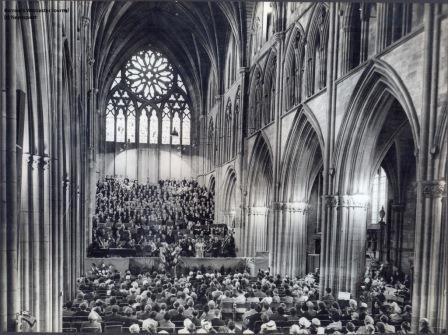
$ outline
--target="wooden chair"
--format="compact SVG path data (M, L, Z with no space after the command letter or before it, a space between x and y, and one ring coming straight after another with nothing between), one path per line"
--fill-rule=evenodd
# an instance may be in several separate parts
M221 305L221 309L223 317L225 315L231 315L232 318L235 318L235 304L232 302L223 302Z

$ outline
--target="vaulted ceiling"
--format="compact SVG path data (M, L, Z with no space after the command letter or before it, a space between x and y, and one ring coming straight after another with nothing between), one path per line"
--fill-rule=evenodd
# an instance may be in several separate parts
M120 66L134 53L140 49L149 48L161 51L176 65L183 76L196 109L202 110L209 71L216 71L217 76L223 70L226 44L231 30L236 36L238 43L242 43L241 38L244 34L241 22L243 7L240 3L226 2L222 3L212 2L147 2L93 2L91 10L92 38L93 55L95 60L94 73L95 86L99 89L100 99L106 94L109 87Z

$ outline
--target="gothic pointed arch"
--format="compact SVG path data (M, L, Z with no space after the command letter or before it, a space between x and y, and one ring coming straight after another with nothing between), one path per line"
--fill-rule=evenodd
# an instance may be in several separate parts
M271 49L268 59L265 65L263 84L263 103L262 114L261 127L265 126L274 120L275 106L276 75L277 61L277 54L275 49Z
M296 23L287 43L284 68L285 79L284 83L285 99L286 104L285 107L285 112L302 101L302 90L303 86L302 82L304 69L305 45L305 33L302 27L299 23Z
M310 212L320 213L320 203L319 198L322 194L311 195L313 191L319 193L315 186L323 168L323 144L322 135L316 122L312 118L312 114L306 108L301 108L294 119L292 128L288 136L281 166L280 182L281 188L280 195L282 202L280 221L274 234L271 265L276 273L283 273L291 276L304 275L307 270L306 266L307 252L313 240L312 236L318 232L316 221L311 220Z
M235 95L234 106L233 110L232 123L232 130L231 157L235 157L238 151L240 140L241 132L242 132L240 124L240 116L241 92L241 88L242 87L238 86L237 91Z
M226 171L224 179L224 183L223 194L224 194L223 201L224 223L228 225L229 228L235 228L235 223L237 208L237 181L236 172L233 167L229 167Z
M335 159L334 194L328 197L326 203L326 217L331 218L331 226L327 225L322 233L323 245L328 251L321 259L323 281L323 287L331 287L336 290L357 292L359 283L365 270L368 244L368 224L376 222L377 209L374 205L379 194L373 192L372 187L377 181L390 185L383 177L400 176L396 194L383 195L390 201L397 204L401 202L414 206L406 200L406 187L411 193L416 176L416 162L414 153L418 147L418 123L413 104L408 92L395 72L382 62L373 62L367 67L353 93L336 142ZM408 225L409 247L413 248L414 225ZM344 232L338 241L334 237L336 231ZM393 257L389 254L377 256L368 254L369 257ZM341 250L339 255L332 254L331 250ZM362 250L361 254L353 255L354 250ZM388 213L387 202L382 202ZM339 270L336 274L334 270L336 265ZM379 167L389 172L384 173ZM393 192L394 188L387 188Z
M348 170L346 164L354 162L348 158L350 143L358 148L359 147L362 134L361 129L367 127L368 115L358 112L362 109L368 113L377 108L379 104L383 98L382 103L386 103L392 98L396 99L403 109L412 131L413 140L417 149L419 141L419 126L418 119L412 99L407 89L400 78L392 68L383 62L377 60L371 62L365 70L352 95L338 135L336 147L335 164L336 167L338 188L342 189L346 187L350 178L345 174ZM377 127L381 127L382 121L377 119ZM348 191L354 193L359 192L355 189ZM362 168L359 166L357 171L361 172ZM352 134L360 134L355 138ZM350 183L354 187L353 178ZM343 179L345 175L349 179Z
M244 254L247 256L253 256L259 251L266 251L268 247L268 242L267 240L269 225L271 218L270 208L272 200L273 166L272 152L269 143L262 132L257 137L252 152L249 165L251 167L247 182L248 188L247 211L247 217L245 231L245 250Z
M261 128L262 121L263 103L263 72L260 66L257 64L252 71L250 78L249 95L249 109L247 127L248 125L248 135L251 135Z

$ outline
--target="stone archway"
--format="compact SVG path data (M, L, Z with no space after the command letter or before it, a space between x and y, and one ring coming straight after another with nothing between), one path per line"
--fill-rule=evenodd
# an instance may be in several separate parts
M397 136L396 129L400 127L406 127L411 145L415 148L418 141L418 124L410 97L389 68L380 63L376 63L367 68L365 75L354 93L340 131L337 143L334 166L336 166L333 182L333 194L326 196L325 221L323 232L323 254L321 260L321 292L327 287L357 295L360 282L364 274L366 242L370 203L370 189L373 171L380 166L393 143L393 139ZM414 170L416 164L414 159Z
M248 188L249 189L247 207L247 213L244 230L244 250L243 254L246 256L254 256L258 252L264 252L268 250L268 241L267 239L271 215L270 210L272 199L271 188L272 190L273 175L272 152L266 140L263 135L259 135L254 146L249 165Z
M322 155L322 148L323 142L321 132L308 110L302 109L295 118L293 126L288 138L285 152L282 161L283 168L280 179L281 185L281 196L282 202L277 210L281 210L281 214L277 218L273 235L273 247L271 251L271 266L275 273L280 273L292 276L306 274L308 239L308 231L307 227L310 210L317 211L317 203L311 206L310 201L311 192L323 164Z

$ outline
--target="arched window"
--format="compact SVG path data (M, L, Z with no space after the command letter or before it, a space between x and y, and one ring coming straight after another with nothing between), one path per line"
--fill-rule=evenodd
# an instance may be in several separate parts
M190 145L190 122L186 122L184 126L180 121L186 112L191 120L191 111L186 87L180 74L164 55L159 52L150 50L144 50L136 53L128 60L118 72L111 86L108 96L106 108L106 141L128 142L133 143L137 142L136 134L139 133L138 140L139 144L156 144L160 141L164 144L177 144ZM175 114L177 115L174 126L180 135L171 142L171 123ZM181 127L183 136L189 139L183 144L180 137ZM163 131L159 139L159 129ZM139 115L139 123L136 122Z
M239 143L238 139L240 135L239 124L239 114L240 94L240 87L238 87L237 93L235 99L233 116L232 135L232 157L234 157L238 151L238 147Z
M233 84L236 79L236 77L238 66L238 50L234 35L231 32L227 49L226 59L225 78L225 87L228 88Z
M172 134L173 134L171 139L173 144L177 145L180 144L180 140L181 122L180 117L178 112L175 112L172 119L172 131L171 129ZM174 135L174 133L177 133L177 135Z
M373 179L371 193L371 224L377 224L380 220L380 212L382 209L387 210L387 189L388 183L386 174L383 168L380 167L376 172Z
M162 117L162 144L170 144L171 121L170 116L170 111L168 107L166 106L164 109L164 111Z
M182 120L182 144L185 145L190 145L190 113L188 108L187 107L184 111L183 117Z
M149 136L150 144L156 144L158 143L159 123L159 119L155 110L152 110L150 118L150 128L149 126L150 132Z
M125 141L125 119L124 110L121 108L118 113L117 118L116 125L117 123L116 132L116 142L121 142L121 143Z
M106 141L110 142L114 142L115 140L115 112L114 107L112 101L108 101L110 102L107 104L106 115Z
M232 145L231 141L232 135L232 129L231 125L232 117L232 106L230 98L229 98L227 102L225 114L224 129L224 134L225 138L224 145L224 153L225 161L229 161L231 154L231 149Z
M147 111L148 110L144 109L141 114L139 121L139 142L144 144L148 143L148 120Z
M128 107L128 114L126 120L127 131L126 132L127 142L131 143L135 143L136 127L135 110L132 104Z
M254 15L251 29L252 33L251 38L251 55L252 57L260 50L264 43L270 39L274 32L274 15L273 4L270 2L258 2L254 11Z
M307 48L306 89L307 96L310 96L326 86L326 60L328 41L329 19L328 10L325 4L317 3L313 15L307 37Z
M215 104L215 98L217 94L217 85L215 75L215 73L211 67L208 82L207 96L207 100L208 112L212 109Z

